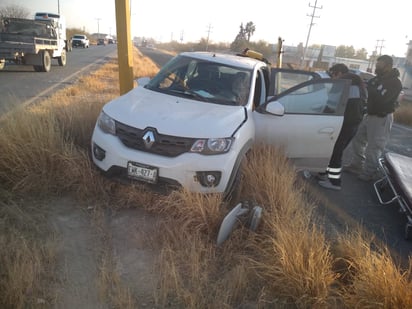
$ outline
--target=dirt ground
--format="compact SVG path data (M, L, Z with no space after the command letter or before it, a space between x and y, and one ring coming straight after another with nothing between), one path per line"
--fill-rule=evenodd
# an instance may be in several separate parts
M62 197L47 203L49 223L54 231L57 242L58 275L56 290L56 308L157 308L154 292L157 288L156 264L161 250L154 245L159 231L159 218L141 209L122 209L115 211L101 205L91 205L80 204L72 197ZM400 220L404 221L404 216L398 213L394 207L382 207L377 203L372 184L360 182L353 175L344 174L345 189L340 192L333 192L320 189L314 184L313 189L326 201L323 215L330 216L331 227L337 233L347 228L347 224L361 223L378 237L385 237L384 241L399 255L407 257L412 253L411 243L402 239L403 224L399 224ZM410 149L410 139L405 143L406 134L401 137L394 129L390 147L401 153Z
M137 308L155 308L153 289L156 284L153 272L158 253L151 244L152 237L156 232L156 218L140 209L124 209L115 213L105 212L96 205L80 205L68 196L50 203L49 216L50 223L56 233L57 243L58 272L56 303L56 308L111 308L109 293L120 293L112 289L122 287L124 296L115 296L126 299L130 297ZM113 287L113 278L119 280L119 286Z

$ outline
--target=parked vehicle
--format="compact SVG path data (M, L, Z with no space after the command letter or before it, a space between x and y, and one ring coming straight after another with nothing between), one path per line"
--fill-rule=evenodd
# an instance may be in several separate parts
M104 38L99 38L97 41L97 45L104 45L104 46L108 44L108 40Z
M74 47L78 47L89 48L89 40L87 36L86 35L78 34L74 34L72 38L72 46Z
M97 120L91 143L93 163L108 176L122 177L158 185L182 186L193 192L212 193L223 193L227 196L236 189L241 171L241 162L256 142L260 142L281 147L297 168L314 171L323 171L327 165L342 124L349 86L349 80L335 80L320 77L316 72L299 71L272 68L268 63L242 55L234 55L204 52L186 52L176 56L163 67L153 79L143 78L138 79L138 87L106 104Z
M2 18L2 28L0 34L0 69L3 69L6 61L10 61L18 64L33 65L35 71L49 72L51 68L51 59L57 59L60 66L66 66L66 30L64 18L58 14L46 13L35 13L35 20L16 18Z

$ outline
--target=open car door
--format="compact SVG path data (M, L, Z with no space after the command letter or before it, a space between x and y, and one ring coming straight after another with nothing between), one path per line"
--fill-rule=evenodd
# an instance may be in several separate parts
M269 95L267 103L260 106L253 113L256 131L256 141L276 146L283 149L287 157L291 159L297 168L313 171L324 171L327 166L343 122L343 117L346 106L350 84L350 80L323 78L316 73L283 69L272 69L271 84L269 90Z

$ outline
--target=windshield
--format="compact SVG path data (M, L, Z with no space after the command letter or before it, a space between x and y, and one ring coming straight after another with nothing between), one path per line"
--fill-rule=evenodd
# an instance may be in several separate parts
M179 55L166 64L159 72L144 88L177 96L185 97L204 102L228 105L245 105L248 101L250 89L252 71L219 63Z
M4 24L4 29L1 30L4 32L13 33L36 36L41 37L45 37L49 38L52 37L56 37L56 33L52 27L50 22L36 21L21 19L7 19L3 22Z

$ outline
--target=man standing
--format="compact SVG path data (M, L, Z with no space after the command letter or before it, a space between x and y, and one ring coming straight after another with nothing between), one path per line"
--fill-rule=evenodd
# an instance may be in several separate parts
M352 142L353 150L354 154L350 165L345 170L353 173L358 174L358 178L364 181L372 181L378 179L380 176L378 168L378 161L381 156L390 137L390 133L393 122L393 115L398 97L403 88L399 76L399 71L393 67L393 59L387 55L381 55L377 60L375 72L376 76L370 80L367 85L368 94L367 107L367 113L364 117Z
M329 70L329 74L332 79L342 78L351 80L351 84L342 127L338 137L335 143L332 155L325 173L319 173L317 178L321 180L317 183L321 186L328 189L340 190L341 188L342 156L345 149L357 132L358 127L362 120L364 107L367 97L365 86L363 80L357 75L349 72L348 68L345 64L339 63L332 66Z

